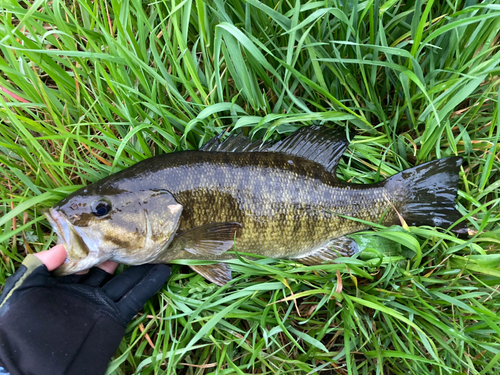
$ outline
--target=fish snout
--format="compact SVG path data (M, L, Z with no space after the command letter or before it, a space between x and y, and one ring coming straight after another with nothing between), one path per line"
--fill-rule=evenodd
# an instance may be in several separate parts
M66 250L68 255L65 263L55 270L53 271L55 276L62 276L76 273L90 268L108 259L100 259L98 252L91 252L86 243L79 233L77 233L76 228L67 220L65 216L56 209L50 208L42 211L45 216L51 225L52 228L58 237L57 244L63 244Z

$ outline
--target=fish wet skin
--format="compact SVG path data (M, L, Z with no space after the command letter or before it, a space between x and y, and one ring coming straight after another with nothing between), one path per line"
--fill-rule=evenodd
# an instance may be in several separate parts
M429 225L447 228L461 217L453 204L456 196L461 159L455 157L437 160L409 169L378 183L366 185L344 183L335 178L335 169L342 154L348 145L345 134L325 127L313 126L302 129L274 145L259 148L261 143L252 143L241 136L231 137L223 143L213 140L201 151L184 151L150 158L73 193L60 202L46 214L58 236L60 243L65 243L69 261L57 270L61 274L77 272L109 259L126 264L169 262L176 259L223 260L235 257L227 252L233 247L235 239L237 251L275 258L296 259L306 264L317 264L334 259L340 255L349 256L357 252L357 245L345 235L369 228L364 224L344 217L352 217L388 225L399 222L398 212L411 225ZM222 285L232 278L228 265L221 264L191 267L212 281Z

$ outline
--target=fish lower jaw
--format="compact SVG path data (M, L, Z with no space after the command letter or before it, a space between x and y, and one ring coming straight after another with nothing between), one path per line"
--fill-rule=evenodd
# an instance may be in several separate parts
M104 262L109 259L99 257L97 253L92 252L87 256L81 259L74 259L68 258L66 262L55 270L54 271L55 276L63 276L72 274L84 271Z
M80 235L74 231L74 227L67 221L63 215L53 208L51 208L43 212L57 236L57 243L63 245L67 253L67 258L65 263L54 272L57 274L62 275L66 275L81 271L92 267L95 263L95 256L91 256L93 252L89 252L89 247L85 248L86 244L82 248L82 244L75 237ZM94 263L89 266L90 263Z
M155 245L154 248L143 248L135 252L131 253L125 249L120 251L116 251L109 259L115 262L128 265L140 265L155 262L160 255L162 248Z

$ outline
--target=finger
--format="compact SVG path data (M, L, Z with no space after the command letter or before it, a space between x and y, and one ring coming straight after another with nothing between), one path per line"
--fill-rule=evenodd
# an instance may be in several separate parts
M96 287L103 285L111 279L112 275L118 266L118 263L111 261L106 261L95 267L85 271L86 275L82 279L82 283L88 285Z
M104 285L102 289L111 299L115 300L118 308L127 321L132 319L143 306L149 298L156 294L166 281L170 275L170 267L163 264L158 264L154 265L146 265L131 267L120 274Z
M119 264L115 262L109 260L107 261L106 261L97 266L99 268L105 271L110 274L113 274L116 270Z
M51 271L55 269L63 264L67 257L67 253L63 245L60 244L46 251L44 251L34 254L46 266L49 271Z
M119 264L115 262L111 261L106 261L96 266L97 267L101 269L110 274L113 274L116 270ZM84 275L88 273L89 271L89 269L85 269L87 270L80 271L75 274L79 275Z
M82 276L81 283L84 284L96 287L98 287L102 285L110 279L113 276L101 268L95 267L91 269L90 269L88 273L86 275Z
M59 283L66 284L74 284L79 283L84 276L84 275L75 274L71 274L71 275L60 276L56 278Z

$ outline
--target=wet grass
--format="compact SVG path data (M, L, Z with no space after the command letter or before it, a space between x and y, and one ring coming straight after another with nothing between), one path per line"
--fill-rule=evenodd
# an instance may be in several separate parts
M48 249L56 239L40 212L80 187L153 155L198 147L223 129L240 128L256 138L276 138L304 125L321 124L352 129L357 134L341 162L338 174L345 181L372 183L422 162L452 155L464 156L457 204L474 236L464 239L430 228L387 228L356 237L366 250L357 259L342 259L338 264L306 267L290 261L262 259L249 262L233 261L235 281L222 289L211 284L181 265L173 265L173 277L130 325L108 374L313 374L498 374L500 370L500 253L499 60L500 5L498 1L356 1L180 1L0 0L0 229L0 285L12 273L27 253Z

